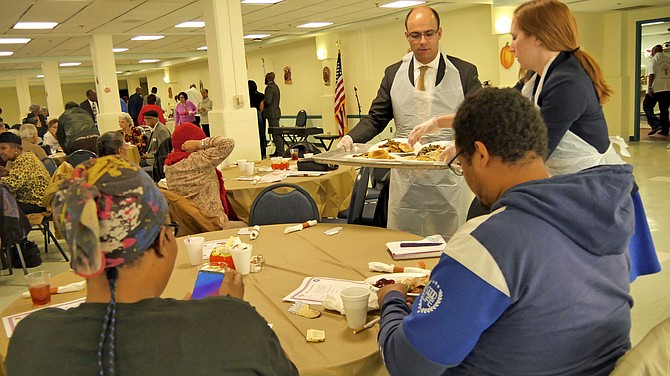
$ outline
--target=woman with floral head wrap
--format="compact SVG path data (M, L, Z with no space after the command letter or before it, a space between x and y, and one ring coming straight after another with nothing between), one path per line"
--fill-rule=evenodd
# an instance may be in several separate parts
M167 224L167 204L151 178L137 166L118 156L108 156L84 162L75 168L71 179L63 183L54 203L54 220L64 236L71 254L72 270L87 279L86 303L70 310L44 309L30 315L17 326L9 346L6 363L8 374L21 375L41 375L48 367L50 375L160 375L227 374L231 372L261 375L297 374L295 367L285 356L276 336L254 309L242 300L244 289L241 275L231 270L227 271L219 296L195 301L160 298L173 270L177 253L174 224Z
M206 137L202 129L191 123L184 123L177 126L172 136L173 151L168 155L164 169L169 190L190 200L205 214L209 216L218 217L222 228L239 227L241 222L232 223L228 221L236 221L237 217L226 197L226 192L221 172L216 168L233 150L235 143L233 139L220 136Z

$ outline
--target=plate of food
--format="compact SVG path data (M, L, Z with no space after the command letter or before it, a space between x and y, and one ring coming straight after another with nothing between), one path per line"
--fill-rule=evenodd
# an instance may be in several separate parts
M419 296L430 279L430 274L422 273L393 273L380 275L367 278L365 281L369 286L371 291L376 292L385 285L397 283L405 284L407 288L409 296Z

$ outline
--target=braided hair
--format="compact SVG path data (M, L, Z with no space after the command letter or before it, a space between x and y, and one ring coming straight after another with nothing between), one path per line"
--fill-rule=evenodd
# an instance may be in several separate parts
M109 285L110 293L110 303L108 304L104 320L98 348L98 365L100 369L100 376L105 376L104 353L106 343L109 343L108 348L108 375L115 375L115 333L116 311L117 307L116 302L115 292L118 279L118 268L117 267L106 269L106 274Z

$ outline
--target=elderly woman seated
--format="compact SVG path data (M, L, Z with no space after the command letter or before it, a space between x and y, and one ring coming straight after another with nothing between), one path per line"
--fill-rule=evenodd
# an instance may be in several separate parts
M24 124L20 127L19 131L22 141L22 147L24 152L31 152L35 154L40 160L47 157L45 150L37 144L39 140L38 135L38 131L36 127L32 124Z
M147 143L145 138L144 133L140 127L135 126L131 117L128 113L123 113L119 115L118 122L120 127L120 131L118 131L124 135L125 142L135 145L138 149L139 155L145 154L147 150Z
M284 353L275 334L254 308L242 300L244 292L242 276L233 270L227 270L218 296L195 301L160 298L175 266L178 249L174 225L167 220L167 204L152 179L137 166L118 156L109 156L90 160L76 167L70 180L62 184L54 206L55 223L62 231L72 257L72 270L87 280L86 303L66 311L47 308L31 314L18 325L10 342L6 362L7 374L22 375L43 374L45 364L49 365L51 375L193 375L253 374L258 375L297 375L297 370ZM34 354L40 354L40 361L35 361Z
M0 183L8 187L16 199L19 206L25 214L45 212L45 208L41 206L42 202L42 198L50 180L50 175L38 157L33 152L26 152L23 150L21 138L10 132L5 132L0 135L0 157L5 161L12 162L11 168L0 167Z
M242 222L236 221L237 217L226 197L226 192L221 172L216 168L232 151L235 144L233 139L220 136L206 138L202 129L191 123L183 123L176 127L172 137L173 152L168 155L164 168L167 183L169 190L190 200L206 215L218 217L222 228L242 227L246 225Z

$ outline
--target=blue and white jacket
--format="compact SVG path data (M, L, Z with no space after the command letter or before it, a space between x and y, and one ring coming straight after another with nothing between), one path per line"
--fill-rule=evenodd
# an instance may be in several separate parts
M409 309L399 291L387 294L382 305L379 344L386 365L391 375L608 375L617 360L629 348L630 312L633 303L629 291L629 259L626 250L634 225L633 203L630 195L633 185L632 167L628 165L609 165L596 167L577 173L523 183L507 190L493 206L491 214L469 220L450 240L424 291Z

